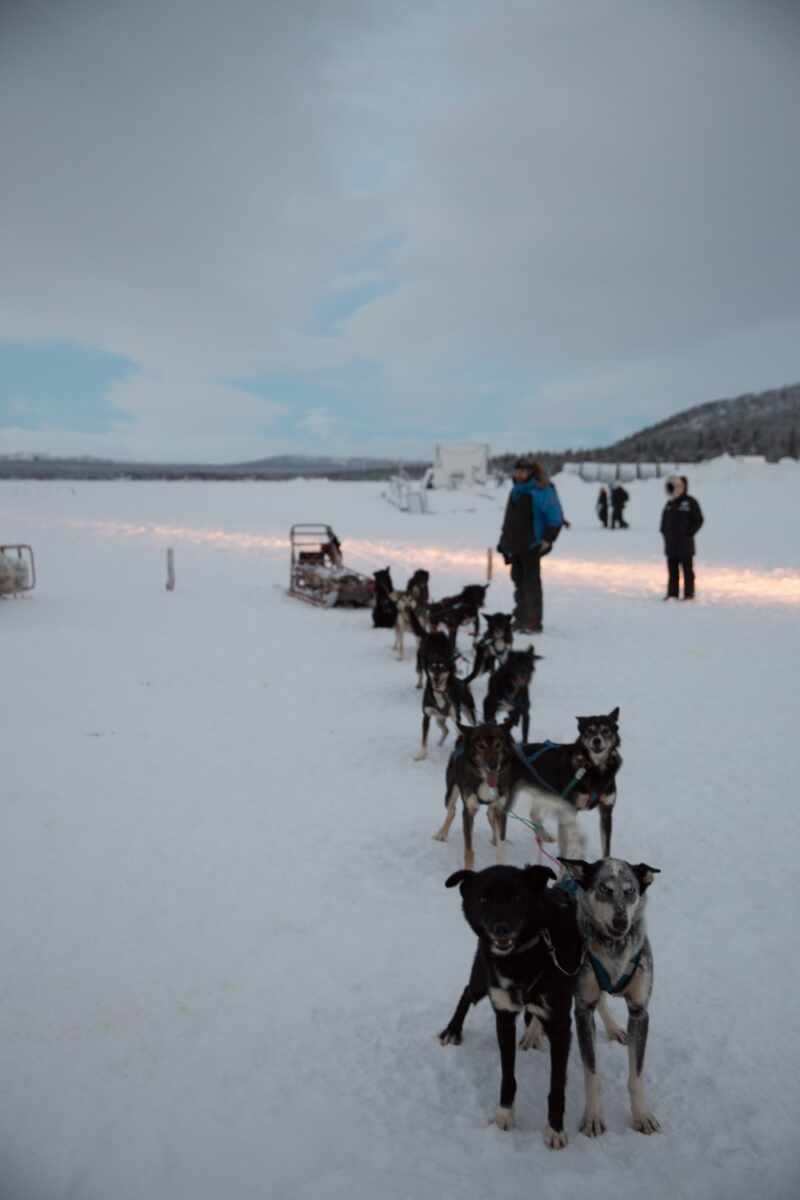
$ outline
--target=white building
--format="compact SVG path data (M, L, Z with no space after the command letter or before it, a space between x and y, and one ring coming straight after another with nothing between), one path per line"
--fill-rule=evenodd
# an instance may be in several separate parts
M474 485L485 485L489 475L489 460L490 448L488 444L478 443L462 443L458 444L436 444L432 475L433 486L437 488L455 488Z

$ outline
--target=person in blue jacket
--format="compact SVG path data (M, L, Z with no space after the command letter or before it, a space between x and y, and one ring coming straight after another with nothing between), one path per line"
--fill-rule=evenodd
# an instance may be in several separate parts
M528 457L517 459L514 468L514 483L506 507L502 531L497 549L511 568L511 576L515 590L514 628L522 633L537 633L542 631L543 603L541 577L541 558L549 552L565 521L557 493L540 464Z

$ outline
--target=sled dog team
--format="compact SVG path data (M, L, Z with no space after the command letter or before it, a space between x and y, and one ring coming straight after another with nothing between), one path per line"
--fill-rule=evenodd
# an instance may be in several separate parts
M659 870L611 857L612 823L620 758L619 711L577 717L577 737L571 742L530 741L530 690L538 656L531 645L515 649L511 617L502 613L482 614L488 587L469 585L457 595L431 602L428 571L415 571L403 592L394 589L389 569L375 572L374 627L395 629L394 654L402 661L409 634L416 642L417 687L422 693L421 745L414 759L426 759L431 721L436 722L442 746L453 725L457 739L446 766L445 819L433 838L445 842L460 803L465 866L448 877L445 887L461 889L463 916L476 936L478 944L468 980L451 1019L439 1035L441 1045L460 1045L466 1014L487 995L494 1011L502 1079L495 1120L501 1130L513 1127L518 1014L523 1016L522 1051L550 1047L550 1078L544 1141L553 1150L567 1146L564 1107L573 1007L585 1082L585 1106L579 1129L592 1138L606 1131L595 1043L595 1009L610 1040L627 1045L629 1093L633 1127L646 1135L660 1130L646 1099L643 1077L654 963L646 929L647 891ZM522 795L530 802L530 818L518 817L535 831L539 843L557 840L545 830L548 817L556 820L559 873L539 864L521 869L503 864L508 819ZM498 865L475 871L474 825L479 809L485 808ZM578 814L597 809L603 858L588 863ZM457 636L461 625L469 625L475 643L471 669L460 673ZM616 1023L607 1006L606 995L622 995L629 1009L626 1030ZM471 684L486 676L487 688L479 721Z

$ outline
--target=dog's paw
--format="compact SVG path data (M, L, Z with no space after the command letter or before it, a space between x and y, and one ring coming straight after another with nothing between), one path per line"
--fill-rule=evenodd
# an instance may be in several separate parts
M549 1124L544 1128L543 1137L545 1144L548 1148L557 1150L564 1149L568 1143L568 1138L565 1131L555 1131Z
M638 1131L646 1135L659 1132L661 1129L660 1124L654 1115L649 1112L645 1111L633 1114L633 1128Z
M522 1050L527 1051L532 1049L539 1050L544 1049L545 1043L545 1036L543 1027L539 1019L534 1016L526 1028L520 1041L519 1046Z
M498 1105L496 1110L495 1119L495 1123L499 1129L507 1131L513 1128L513 1109Z
M544 826L540 825L537 829L536 834L537 839L541 842L551 844L555 843L557 839L555 835L551 834Z
M448 1027L436 1036L441 1046L456 1045L462 1045L462 1034L459 1032L451 1031Z
M628 1037L625 1029L618 1025L612 1025L607 1028L606 1032L609 1041L618 1043L622 1045L627 1045Z
M413 761L417 761L417 762L425 760L427 757L427 750L419 750L413 757Z
M441 842L446 842L447 838L447 834L440 829L432 835L432 839Z
M580 1131L588 1137L596 1137L600 1136L606 1132L606 1126L601 1112L587 1112L584 1115L580 1127Z

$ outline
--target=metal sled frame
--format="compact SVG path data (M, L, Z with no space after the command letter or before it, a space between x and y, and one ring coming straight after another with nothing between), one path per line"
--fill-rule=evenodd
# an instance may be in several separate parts
M27 562L29 582L24 588L15 588L0 594L7 595L16 595L22 592L32 591L36 583L36 577L34 553L31 546L27 544L0 544L0 553L23 560Z
M292 526L290 532L290 575L288 595L320 607L333 607L339 603L368 606L371 602L372 580L331 560L325 562L322 557L327 547L333 543L338 549L339 543L333 530L328 524L314 523L300 523ZM305 556L320 556L320 561L303 561Z

